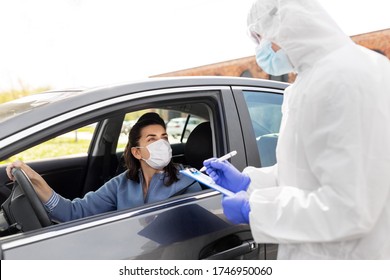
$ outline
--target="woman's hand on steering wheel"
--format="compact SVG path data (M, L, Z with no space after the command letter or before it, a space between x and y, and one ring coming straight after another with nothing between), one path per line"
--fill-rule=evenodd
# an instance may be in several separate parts
M7 176L11 179L9 180L15 181L15 177L12 173L13 168L19 168L24 171L26 175L30 180L33 185L34 189L37 194L39 198L43 203L47 202L50 198L53 192L52 188L48 185L46 181L34 170L29 166L23 162L21 161L15 161L7 166L6 169Z

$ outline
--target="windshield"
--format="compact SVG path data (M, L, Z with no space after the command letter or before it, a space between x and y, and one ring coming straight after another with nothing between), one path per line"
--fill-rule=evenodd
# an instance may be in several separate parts
M24 113L44 105L59 101L74 95L77 94L77 91L68 91L66 92L46 92L37 94L33 94L25 97L1 104L0 105L0 123L8 119Z

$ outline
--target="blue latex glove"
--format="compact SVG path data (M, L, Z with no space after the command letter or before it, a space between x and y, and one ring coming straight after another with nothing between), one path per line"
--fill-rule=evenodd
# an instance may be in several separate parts
M225 215L231 222L235 224L239 224L244 223L249 224L249 217L250 207L247 193L244 191L242 191L235 194L235 195L231 197L225 196L223 197L222 202L223 210Z
M246 191L250 183L250 178L246 175L237 170L232 164L227 161L218 161L215 157L207 160L206 159L203 163L206 168L207 174L219 185L235 193L243 190Z

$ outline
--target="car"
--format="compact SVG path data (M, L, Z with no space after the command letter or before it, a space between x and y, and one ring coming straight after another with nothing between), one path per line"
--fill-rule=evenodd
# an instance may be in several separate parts
M87 192L96 190L108 180L123 171L123 153L127 138L121 131L124 122L135 120L146 111L158 112L166 122L179 116L188 116L203 120L191 132L187 140L171 143L173 160L185 167L200 169L205 159L212 157L219 157L231 151L237 151L237 155L229 159L240 171L248 165L260 167L275 164L275 148L281 120L281 107L284 90L289 84L275 81L248 78L228 77L182 77L178 78L152 78L136 82L88 89L52 91L32 95L0 105L0 196L2 207L0 214L0 250L2 259L74 259L272 259L276 258L277 244L263 244L254 242L249 225L233 225L224 216L221 204L221 193L206 186L199 192L175 196L162 201L135 208L106 213L62 223L48 220L47 215L28 180L22 172L16 172L17 178L15 183L9 180L5 171L7 164L17 159L22 159L41 175L56 192L69 199L84 196Z
M167 124L167 133L174 138L178 138L182 136L187 139L189 135L196 126L200 124L204 120L195 117L191 117L189 114L189 117L184 117L174 118L170 119L168 123Z

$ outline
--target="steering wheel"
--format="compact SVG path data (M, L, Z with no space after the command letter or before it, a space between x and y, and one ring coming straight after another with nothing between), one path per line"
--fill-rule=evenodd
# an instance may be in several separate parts
M32 184L30 180L22 169L18 168L14 168L12 171L13 175L15 178L14 188L16 189L18 185L19 185L28 201L38 221L39 221L40 227L46 227L52 225L52 223L47 212L46 211L41 201L36 193ZM35 226L39 228L39 225ZM26 207L21 207L24 208Z

